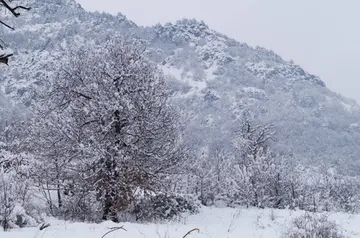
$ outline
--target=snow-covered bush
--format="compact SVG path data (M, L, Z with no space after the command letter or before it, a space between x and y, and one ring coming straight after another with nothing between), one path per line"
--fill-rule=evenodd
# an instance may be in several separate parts
M283 238L345 238L344 232L335 222L328 220L327 216L323 215L318 215L306 213L302 216L296 218L292 221L291 225L283 234Z
M310 168L306 168L302 166L297 166L296 168L289 171L284 175L285 179L285 192L282 196L287 207L291 209L299 209L313 212L332 211L354 213L359 212L359 198L360 194L359 192L360 184L358 178L344 175L331 168L322 169L314 167Z
M198 212L198 206L192 201L183 197L174 195L159 194L150 198L145 198L140 201L135 207L134 212L138 221L151 221L168 220L187 212L193 214Z
M79 188L73 191L73 193L67 192L63 195L62 206L59 210L60 210L58 217L66 220L70 220L86 222L99 222L102 215L101 212L101 204L96 199L96 194L87 187L84 186L83 190Z
M20 176L18 172L13 169L9 169L5 170L4 167L0 167L0 224L3 228L5 230L18 227L32 226L36 225L36 221L29 213L25 208L28 204L29 194L30 192L29 187L29 183Z

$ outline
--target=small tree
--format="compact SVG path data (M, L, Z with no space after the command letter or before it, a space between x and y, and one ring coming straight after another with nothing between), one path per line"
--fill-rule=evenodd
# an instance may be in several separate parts
M248 206L280 208L283 201L283 179L281 162L270 149L270 141L272 140L273 132L270 126L255 126L248 121L246 119L241 126L238 135L234 140L234 146L237 153L236 158L232 167L231 175L232 179L231 183L233 184L232 195L234 202L238 203L238 202L246 204Z

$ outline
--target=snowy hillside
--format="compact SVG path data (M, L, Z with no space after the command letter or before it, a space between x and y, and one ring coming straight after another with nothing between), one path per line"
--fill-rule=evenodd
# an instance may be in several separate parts
M194 231L187 236L191 238L206 238L204 237L216 238L221 237L272 238L287 237L283 234L291 227L291 221L295 218L301 216L303 212L290 211L286 210L256 209L243 209L203 208L199 215L191 216L185 216L175 221L163 224L141 224L125 223L117 224L110 222L104 222L100 224L93 224L75 223L67 221L62 221L51 219L47 219L51 226L42 231L37 228L26 228L4 233L0 231L1 238L20 238L24 237L45 238L61 238L65 237L70 238L80 237L93 238L100 238L113 227L118 227L123 226L126 230L118 230L109 234L104 237L115 237L148 238L152 237L167 238L181 238L189 231L197 227L200 231ZM343 233L349 237L360 237L360 230L358 225L360 217L359 215L351 216L347 214L336 213L332 214L327 214L329 220L334 221L343 229Z
M292 62L283 60L278 54L263 48L250 47L211 29L204 22L186 19L171 23L149 27L138 26L121 14L113 15L95 12L87 12L73 0L25 0L21 3L33 8L16 19L5 11L0 12L0 18L15 27L13 31L0 27L1 38L14 53L9 62L9 66L0 65L0 227L11 232L0 232L0 238L41 237L102 237L109 229L123 224L127 231L119 230L107 235L114 237L183 237L190 229L199 228L186 237L292 237L291 232L333 232L336 238L360 237L360 230L356 224L360 221L360 107L354 101L329 90L321 79ZM33 227L47 221L52 225L43 231Z
M353 126L360 122L360 108L353 100L347 99L327 89L323 81L291 62L287 62L271 51L261 48L252 48L245 44L238 42L212 30L205 23L192 20L182 20L173 24L157 25L153 27L139 27L121 14L114 16L103 13L88 13L72 0L49 0L42 2L28 0L24 3L34 8L30 12L26 12L21 18L15 19L5 16L15 27L15 32L0 28L0 32L5 42L10 42L15 54L10 67L2 67L1 87L4 92L14 98L22 98L27 105L32 97L27 88L37 84L41 84L41 80L50 76L67 50L85 45L99 45L115 34L130 39L138 38L148 43L148 56L160 65L169 78L174 91L174 100L196 116L188 125L188 136L192 146L198 148L213 148L219 145L229 144L229 137L238 126L237 120L245 115L249 118L264 124L273 124L277 130L276 145L278 151L294 157L294 161L300 161L316 165L324 161L357 172L360 167L358 156L360 152L358 145L360 134L359 128ZM201 142L197 137L209 139Z
M6 42L11 42L16 54L10 66L2 69L1 87L5 93L15 97L22 96L26 103L32 95L26 94L28 86L39 83L42 78L49 77L64 53L69 48L92 44L97 45L115 34L131 38L137 38L147 41L149 46L149 57L160 64L166 74L170 74L175 92L175 98L190 111L196 112L197 116L187 129L191 131L203 124L204 128L198 136L210 138L220 133L224 139L212 139L206 142L193 144L199 148L221 144L227 144L226 139L237 126L236 118L244 114L261 122L274 124L277 129L277 148L281 151L294 156L294 160L314 163L325 161L335 164L341 164L345 160L347 167L358 170L358 162L360 131L354 125L360 121L360 107L352 100L346 99L328 90L319 78L310 74L291 62L286 62L273 52L260 48L252 48L211 30L205 23L192 20L183 20L173 24L158 25L150 28L139 27L120 14L116 16L101 13L88 13L72 0L47 0L45 4L29 0L25 4L33 7L32 11L17 19L9 19L17 29L13 33L1 27L0 32ZM194 135L189 132L190 140L197 140ZM212 118L212 125L207 124L208 118Z

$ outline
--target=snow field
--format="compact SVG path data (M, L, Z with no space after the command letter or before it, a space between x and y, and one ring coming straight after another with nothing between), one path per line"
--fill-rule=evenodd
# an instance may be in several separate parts
M248 238L275 238L282 237L283 232L287 230L293 218L305 213L302 211L298 211L267 209L258 209L252 208L248 209L218 208L202 208L200 213L195 215L188 215L168 223L148 224L144 224L124 223L116 224L112 222L104 222L100 224L94 224L63 221L49 218L47 222L52 225L41 232L38 228L31 228L15 229L8 232L0 231L0 238L100 238L113 227L123 226L127 231L117 230L106 235L107 238L182 238L189 231L197 227L201 232L194 231L186 237L190 238L237 238L241 237ZM344 213L330 213L328 215L330 220L334 221L341 226L348 237L360 237L360 215L352 215Z

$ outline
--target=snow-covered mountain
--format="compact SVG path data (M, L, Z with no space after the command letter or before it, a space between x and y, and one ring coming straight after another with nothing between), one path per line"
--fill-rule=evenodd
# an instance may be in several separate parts
M140 27L121 14L114 16L109 14L87 12L73 0L27 0L22 4L31 6L32 10L15 19L2 10L1 14L17 29L13 31L0 27L0 34L5 42L11 43L10 47L14 50L15 56L11 59L10 67L1 66L0 86L3 92L14 99L20 99L27 103L31 97L28 86L38 84L46 77L50 77L67 49L84 45L96 45L101 44L115 35L119 35L126 38L137 38L147 42L149 56L165 73L174 93L174 101L194 115L188 124L186 133L189 144L199 151L206 149L211 153L212 149L220 146L226 149L231 143L231 136L239 126L239 121L245 116L260 122L273 124L277 132L275 146L280 151L293 156L293 161L320 164L324 161L334 163L345 169L350 168L357 174L360 169L360 108L355 102L329 90L320 78L307 72L296 64L284 60L273 52L259 47L253 48L212 30L203 22L185 19L172 24L158 25L151 27Z

